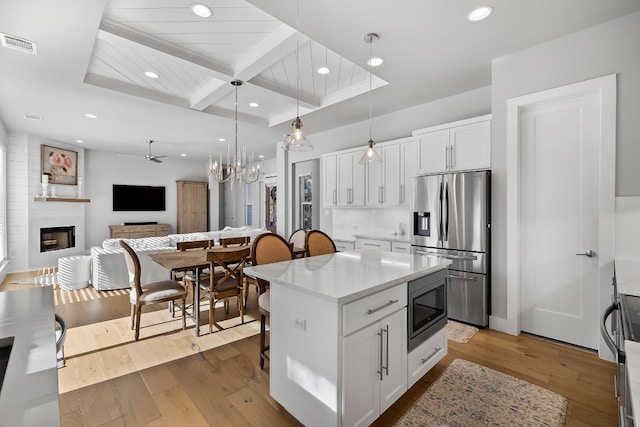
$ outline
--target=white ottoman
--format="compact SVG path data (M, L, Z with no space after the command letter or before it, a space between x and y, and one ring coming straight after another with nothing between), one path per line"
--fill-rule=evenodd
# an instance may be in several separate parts
M58 259L58 270L57 274L59 287L66 290L71 290L89 287L91 263L91 256L87 255L81 255L79 256L73 256L63 257Z

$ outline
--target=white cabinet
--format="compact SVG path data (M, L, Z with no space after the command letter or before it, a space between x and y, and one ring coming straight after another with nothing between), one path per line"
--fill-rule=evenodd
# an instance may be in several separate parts
M400 144L386 144L377 147L383 162L373 162L368 164L366 205L375 206L398 206L400 203L400 177L401 171L400 152L401 154Z
M491 165L491 115L480 117L415 131L413 133L418 143L420 164L419 163L420 173L430 173L482 169L488 169Z
M362 155L362 150L350 151L336 155L337 165L337 206L364 206L365 169L364 165L360 164L359 160Z
M391 242L391 251L393 252L409 254L411 253L411 244L408 242L399 242L393 241L395 242Z
M407 320L406 307L350 335L343 338L343 397L345 402L350 402L343 408L342 425L347 426L368 426L407 390L407 378L406 374L407 360L406 353L401 349L406 349L407 343L406 324Z
M336 206L337 202L337 162L336 155L331 155L323 157L323 206L326 208Z
M411 178L417 175L419 168L418 143L413 137L400 144L400 186L399 201L401 206L409 206L411 197Z
M408 354L408 382L407 387L410 388L432 368L439 361L448 353L448 344L446 332L446 328L443 328Z
M356 238L355 247L357 249L372 249L386 251L391 251L391 241L365 238Z
M335 247L336 245L336 250L340 252L345 251L349 251L354 249L354 243L353 241L339 240L335 240L334 238Z

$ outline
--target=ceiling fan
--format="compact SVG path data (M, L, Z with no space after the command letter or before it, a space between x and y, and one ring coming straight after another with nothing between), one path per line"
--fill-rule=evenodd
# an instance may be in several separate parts
M157 163L161 163L164 161L160 160L160 159L168 157L167 155L156 155L152 154L151 149L151 144L155 141L148 139L146 141L148 145L148 154L145 154L144 157L145 160L150 161ZM138 155L120 154L119 155L119 156L128 157L139 157Z

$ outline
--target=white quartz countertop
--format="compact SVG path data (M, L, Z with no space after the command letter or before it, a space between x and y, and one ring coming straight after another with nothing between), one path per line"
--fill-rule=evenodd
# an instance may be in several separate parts
M431 273L447 268L452 262L442 257L413 255L374 250L364 249L311 257L307 257L294 260L245 268L245 274L292 287L315 296L339 303L346 303L380 291L397 284L413 280Z
M48 286L12 291L0 292L0 338L15 337L0 395L0 426L56 426L60 424L59 418L58 385L56 351L53 288Z
M618 291L619 294L624 294L640 296L640 259L636 258L615 258L615 273Z

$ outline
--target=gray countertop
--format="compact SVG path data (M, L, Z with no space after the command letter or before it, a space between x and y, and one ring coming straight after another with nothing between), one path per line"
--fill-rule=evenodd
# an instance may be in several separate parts
M0 425L16 427L21 426L56 426L60 425L59 416L57 364L56 353L53 288L49 286L12 291L0 292L0 338L15 337L0 395Z

